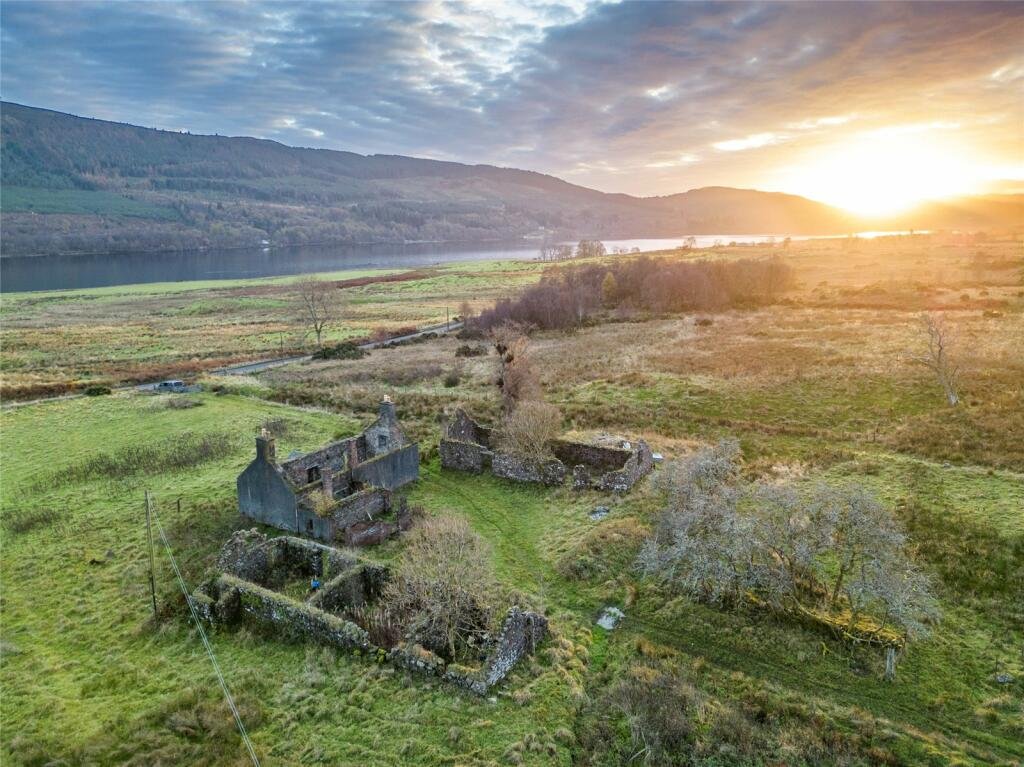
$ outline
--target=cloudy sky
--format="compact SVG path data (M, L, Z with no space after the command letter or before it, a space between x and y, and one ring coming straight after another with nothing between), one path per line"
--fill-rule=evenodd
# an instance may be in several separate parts
M924 3L818 4L531 2L474 4L425 3L9 2L0 5L2 99L89 116L163 128L270 138L289 144L508 165L544 171L602 190L653 196L714 184L789 191L856 207L855 194L835 180L842 175L863 198L869 181L890 173L889 182L943 191L990 189L999 181L1024 178L1024 3Z

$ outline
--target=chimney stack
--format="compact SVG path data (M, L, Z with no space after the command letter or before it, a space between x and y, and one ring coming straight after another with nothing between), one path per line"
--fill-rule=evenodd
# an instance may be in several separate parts
M257 458L261 459L270 463L276 463L276 450L274 438L268 433L266 429L262 429L256 440L256 448Z
M389 395L385 395L379 407L379 414L381 418L391 423L397 421L395 406Z

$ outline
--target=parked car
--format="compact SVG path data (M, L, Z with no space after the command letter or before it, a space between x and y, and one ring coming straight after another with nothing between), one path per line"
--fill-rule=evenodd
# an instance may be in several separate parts
M190 391L190 388L181 380L173 379L159 382L154 389L160 393L182 393Z

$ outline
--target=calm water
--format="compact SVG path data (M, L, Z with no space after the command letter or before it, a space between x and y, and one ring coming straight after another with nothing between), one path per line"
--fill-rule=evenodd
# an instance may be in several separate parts
M375 245L353 246L313 246L293 248L219 250L177 253L152 253L0 259L0 292L12 292L86 288L130 284L265 277L372 267L417 267L462 261L532 259L538 256L540 242L518 239L508 243ZM614 240L603 240L609 252L638 248L645 251L672 248L684 244L688 237ZM723 235L696 235L696 247L710 247L717 243L756 243L782 239L767 235ZM876 236L894 233L865 233ZM810 238L793 236L794 240Z

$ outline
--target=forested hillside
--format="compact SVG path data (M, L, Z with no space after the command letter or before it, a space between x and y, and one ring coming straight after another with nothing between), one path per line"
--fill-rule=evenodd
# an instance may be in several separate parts
M9 256L297 245L330 242L477 241L520 238L649 237L695 234L839 234L871 228L1007 228L1021 223L1020 197L978 198L934 205L886 222L857 221L835 208L794 195L717 187L704 188L670 196L645 198L603 193L531 171L394 156L289 147L270 140L194 135L90 119L3 102L0 176L3 237L0 253Z
M254 245L421 240L484 240L546 234L554 237L670 235L723 232L829 233L847 230L844 217L832 208L797 197L725 189L701 190L665 198L644 199L598 192L535 172L384 155L365 156L341 151L293 148L268 140L194 135L135 127L6 103L2 105L3 254L13 255Z

